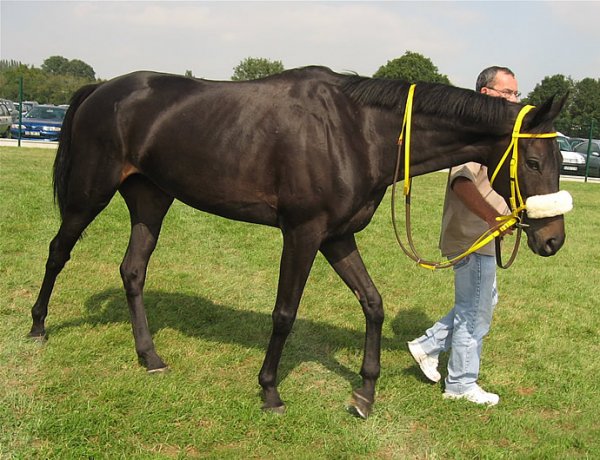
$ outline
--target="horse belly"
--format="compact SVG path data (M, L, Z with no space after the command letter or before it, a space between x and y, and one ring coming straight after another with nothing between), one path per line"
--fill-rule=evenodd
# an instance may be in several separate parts
M173 155L169 155L169 161L165 162L156 159L150 162L144 162L142 172L158 186L177 199L197 209L231 219L277 227L277 201L274 193L268 191L271 179L255 172L250 178L248 172L241 172L239 163L234 167L228 167L226 162L213 160L208 156L192 156L182 155L176 156L177 160L173 162Z
M176 196L177 199L196 209L230 219L275 227L278 226L278 222L276 209L267 202L249 201L238 201L210 200L206 197Z

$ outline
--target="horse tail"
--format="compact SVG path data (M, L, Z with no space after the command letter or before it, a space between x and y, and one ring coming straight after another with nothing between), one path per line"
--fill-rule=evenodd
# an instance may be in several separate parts
M59 143L53 169L53 178L54 200L60 209L61 218L64 218L68 189L68 185L71 169L72 159L70 149L73 120L78 109L85 99L91 95L100 85L100 83L85 85L75 92L71 99L69 107L65 115L63 122L59 139Z

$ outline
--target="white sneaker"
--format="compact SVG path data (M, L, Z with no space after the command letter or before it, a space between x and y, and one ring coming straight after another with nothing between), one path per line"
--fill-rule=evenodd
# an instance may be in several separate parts
M499 403L499 396L496 394L484 391L482 388L475 384L474 388L464 393L459 394L450 392L446 390L443 394L443 399L465 399L471 402L482 405L488 405L493 406Z
M441 376L437 369L438 365L438 358L425 353L420 344L415 341L407 342L409 351L425 376L434 383L440 382Z

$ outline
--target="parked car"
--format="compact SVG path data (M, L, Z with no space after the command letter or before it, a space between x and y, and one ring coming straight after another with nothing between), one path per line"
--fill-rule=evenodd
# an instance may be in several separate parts
M584 154L587 154L588 147L590 140L586 140L580 143L579 143L574 147L574 151ZM596 154L600 157L600 140L592 139L591 142L591 154Z
M21 126L18 122L11 125L11 136L15 138L19 137L19 130L22 139L31 139L57 141L59 137L64 117L67 109L51 105L36 105L28 112L23 116Z
M10 128L13 121L10 111L7 105L1 102L0 103L0 137L10 137Z
M13 122L14 122L18 119L19 115L18 109L13 101L5 99L0 99L0 105L4 105L7 109L11 115Z
M571 137L570 136L569 140L573 149L571 150L574 150L574 147L578 145L582 142L586 140L587 139Z
M558 141L563 159L561 166L561 174L585 176L586 174L587 146L588 142L580 143L574 148L571 147L567 139L563 136L559 136ZM589 159L588 177L600 177L600 141L591 141L598 142L597 147L592 146L592 152ZM583 148L585 153L581 153Z

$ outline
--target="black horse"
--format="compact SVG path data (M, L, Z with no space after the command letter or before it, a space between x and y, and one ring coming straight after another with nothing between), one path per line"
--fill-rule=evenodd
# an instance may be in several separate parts
M306 280L319 250L359 300L367 320L362 369L363 386L354 391L354 408L364 418L371 412L380 365L381 329L384 315L381 298L360 257L354 235L367 226L394 177L397 147L409 85L404 82L337 74L326 68L309 67L250 82L215 82L150 72L135 72L104 83L83 87L75 94L65 119L54 167L54 189L63 222L50 246L43 283L32 313L31 337L45 337L45 320L54 283L83 231L120 191L131 215L131 238L120 269L130 312L137 354L150 372L167 368L155 350L146 319L143 291L148 261L156 245L164 216L175 198L197 209L233 219L280 228L284 239L271 337L259 378L266 410L282 411L284 407L276 386L278 367L285 342L292 328ZM494 169L511 139L512 128L522 105L444 85L423 83L416 86L413 111L411 176L415 176L474 160ZM518 172L523 197L556 193L559 186L560 153L554 139L521 139ZM553 255L565 242L563 215L527 221L528 246L541 256ZM549 131L564 102L551 100L526 115L523 132L537 133ZM505 197L509 196L508 165L500 173L494 187Z

